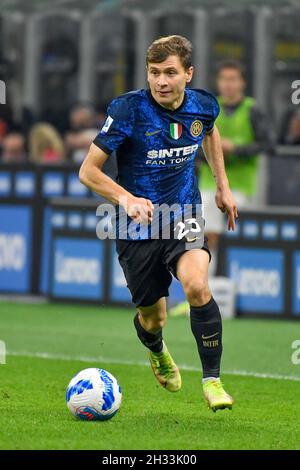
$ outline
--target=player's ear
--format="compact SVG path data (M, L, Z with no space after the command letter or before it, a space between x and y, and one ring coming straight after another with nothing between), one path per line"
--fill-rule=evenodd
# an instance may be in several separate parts
M193 76L194 68L192 65L191 67L189 67L186 71L186 81L187 83L191 82Z

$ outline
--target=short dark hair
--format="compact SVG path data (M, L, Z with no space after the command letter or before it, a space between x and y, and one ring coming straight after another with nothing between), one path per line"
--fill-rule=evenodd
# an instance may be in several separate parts
M245 67L239 62L235 60L231 59L228 59L221 62L217 65L217 76L225 69L233 69L238 71L243 79L246 80L246 74Z
M187 69L192 66L192 45L190 41L186 38L182 36L178 35L169 35L171 36L161 37L153 42L149 47L147 51L146 60L146 64L153 63L160 63L166 60L170 55L174 55L178 56L184 68Z

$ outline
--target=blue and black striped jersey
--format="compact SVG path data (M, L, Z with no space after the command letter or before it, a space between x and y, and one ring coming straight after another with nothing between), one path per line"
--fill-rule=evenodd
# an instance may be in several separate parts
M219 112L219 106L215 97L204 90L186 88L183 103L174 111L168 110L155 101L151 94L150 90L143 89L127 93L113 100L107 109L107 118L100 132L93 142L107 154L116 151L118 171L117 182L135 196L150 199L153 204L201 204L201 197L198 187L198 182L194 175L194 160L205 134L213 128L215 120Z

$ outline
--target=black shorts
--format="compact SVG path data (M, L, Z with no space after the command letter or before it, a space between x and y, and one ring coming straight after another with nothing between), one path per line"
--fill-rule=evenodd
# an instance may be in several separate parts
M124 273L128 287L131 293L133 303L137 306L151 306L161 298L169 295L169 287L172 281L172 277L171 272L176 278L176 268L177 262L181 255L187 251L186 240L170 239L149 239L140 241L126 240L116 240L116 245L119 261ZM210 259L211 255L207 243L207 237L205 237L203 246L201 248L208 252ZM199 249L199 246L194 247Z

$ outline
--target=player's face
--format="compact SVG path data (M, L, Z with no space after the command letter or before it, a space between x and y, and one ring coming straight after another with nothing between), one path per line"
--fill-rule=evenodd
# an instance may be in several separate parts
M232 99L237 98L243 94L245 86L245 81L241 75L240 71L232 68L223 68L219 73L217 80L217 86L219 94L225 99Z
M193 73L193 67L185 69L181 62L179 57L175 55L170 55L164 62L158 63L149 63L147 70L147 77L152 96L161 105L169 109L176 109L182 103L184 96L184 91L187 83L191 81Z

